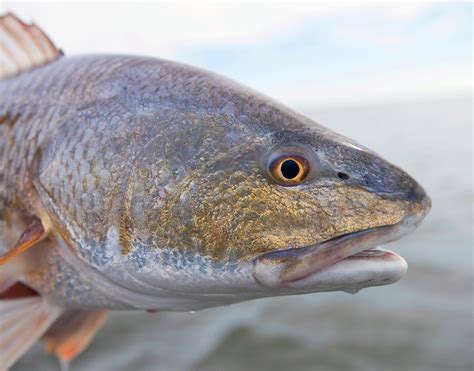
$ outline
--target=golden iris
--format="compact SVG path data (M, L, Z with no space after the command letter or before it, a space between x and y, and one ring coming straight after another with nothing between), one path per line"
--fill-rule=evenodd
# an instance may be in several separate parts
M296 155L284 155L280 156L272 161L269 166L269 171L272 177L280 184L286 186L294 186L300 184L307 176L309 172L309 164L306 158Z

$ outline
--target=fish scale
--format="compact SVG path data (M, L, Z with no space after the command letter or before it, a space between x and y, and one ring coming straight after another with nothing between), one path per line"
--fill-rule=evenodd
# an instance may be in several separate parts
M0 179L4 179L0 186L0 200L6 206L16 200L25 199L26 192L24 183L16 181L27 177L26 171L30 165L34 155L42 143L47 140L64 118L78 110L80 104L87 100L87 91L91 81L95 81L100 76L104 77L113 71L113 67L124 63L123 60L106 60L102 61L90 60L64 64L60 63L47 66L22 75L16 78L0 82L0 93L2 97L0 112L11 117L20 114L14 125L9 125L9 121L4 122L0 127L0 154L3 161L0 170Z

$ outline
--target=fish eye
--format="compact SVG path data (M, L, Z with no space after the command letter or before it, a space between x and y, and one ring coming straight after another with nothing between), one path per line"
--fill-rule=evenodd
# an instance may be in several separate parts
M270 161L268 170L271 176L280 184L286 186L294 186L300 184L307 176L310 170L309 161L304 157L297 155L281 155Z

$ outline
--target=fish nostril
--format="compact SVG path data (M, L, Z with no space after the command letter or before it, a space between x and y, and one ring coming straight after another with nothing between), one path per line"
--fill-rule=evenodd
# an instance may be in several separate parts
M340 179L345 180L349 179L349 175L343 172L338 172L337 175Z

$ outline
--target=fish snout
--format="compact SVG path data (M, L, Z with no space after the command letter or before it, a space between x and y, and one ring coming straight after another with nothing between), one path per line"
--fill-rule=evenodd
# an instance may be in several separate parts
M401 189L397 196L400 199L406 203L406 214L402 222L403 224L417 228L431 209L432 203L431 199L428 195L425 190L417 181L407 174L403 172L403 180Z
M411 176L406 172L400 168L383 159L371 156L369 162L371 164L366 166L366 170L356 175L355 183L375 194L382 199L398 202L403 202L404 204L406 218L415 221L417 225L427 215L431 208L432 203L424 188Z
M429 212L431 210L432 204L431 199L423 188L414 180L414 184L407 196L407 199L410 203L411 207L411 212L416 218L419 224Z

